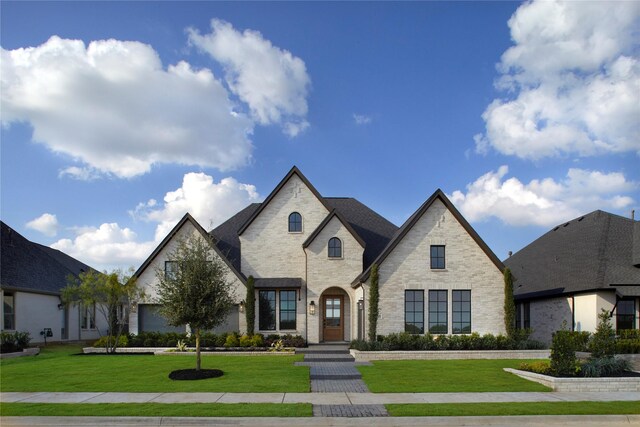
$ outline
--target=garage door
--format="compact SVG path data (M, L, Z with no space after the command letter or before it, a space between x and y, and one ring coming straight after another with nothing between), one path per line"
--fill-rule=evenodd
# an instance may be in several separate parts
M142 332L171 332L184 333L186 330L185 326L176 327L168 325L166 319L158 313L158 305L144 304L140 304L138 307L139 331Z

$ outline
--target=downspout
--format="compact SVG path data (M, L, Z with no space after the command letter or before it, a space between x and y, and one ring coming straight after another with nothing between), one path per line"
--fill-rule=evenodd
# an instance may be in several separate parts
M367 339L367 337L366 330L367 332L366 323L367 317L366 304L366 300L365 296L366 294L366 290L363 282L359 285L361 286L363 290L362 297L363 305L362 326L362 336L364 341L368 340Z
M303 247L303 251L305 255L305 298L304 302L305 302L304 306L305 320L305 341L308 346L308 308L307 310L308 302L308 281L307 283L308 275L308 262L307 253L305 249Z

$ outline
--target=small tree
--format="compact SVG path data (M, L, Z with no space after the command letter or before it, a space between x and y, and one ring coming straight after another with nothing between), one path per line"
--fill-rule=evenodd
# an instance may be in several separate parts
M202 331L212 329L223 323L234 305L232 291L230 285L226 280L226 266L222 260L213 254L212 247L213 243L199 236L192 236L185 239L180 239L175 250L169 254L168 260L176 263L175 267L171 274L165 274L164 270L158 269L156 275L158 280L157 291L157 301L160 305L160 312L167 320L170 325L177 326L188 324L195 335L196 341L196 370L199 371L201 367L200 338Z
M555 332L552 337L552 341L550 359L550 368L559 376L574 376L576 372L577 361L575 352L576 348L575 334L574 332L562 329ZM565 323L563 327L567 324Z
M589 346L591 353L591 359L613 358L615 353L615 348L616 344L615 339L615 332L610 321L610 315L608 311L603 308L601 312L598 316L598 322L595 333L592 336Z
M370 281L371 281L369 301L369 338L370 341L376 341L377 333L377 322L379 315L379 285L378 266L374 263L371 269Z
M89 307L95 306L97 311L102 315L108 325L105 343L106 353L115 353L129 316L131 304L143 298L145 293L138 285L135 279L131 278L133 268L129 268L127 274L117 269L109 273L105 272L101 273L94 270L81 273L77 276L69 276L67 285L61 292L61 298L64 304L78 305ZM97 332L102 336L99 327Z
M507 336L513 338L516 332L515 327L515 319L516 313L513 292L513 278L510 268L505 268L503 273L504 281L504 323Z
M245 310L247 329L247 335L253 335L255 328L255 291L254 280L253 276L249 276L247 280L246 289Z

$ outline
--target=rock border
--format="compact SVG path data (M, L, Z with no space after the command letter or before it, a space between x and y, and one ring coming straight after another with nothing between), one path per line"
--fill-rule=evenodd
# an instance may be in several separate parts
M511 373L525 379L539 383L559 392L636 392L640 391L640 377L611 377L589 378L561 378L525 371L509 368L504 368L504 371Z
M365 361L388 360L443 360L488 359L549 359L551 350L449 350L419 351L361 351L350 348L350 354L354 357L357 362Z
M36 347L32 348L28 348L24 349L20 352L4 353L0 353L0 359L6 359L27 356L34 356L39 354L40 353L40 349L39 347Z
M125 347L123 348L117 348L116 353L126 354L129 353L145 353L164 356L170 355L183 356L195 356L195 351L187 351L183 352L177 351L175 347ZM217 351L201 351L201 355L244 355L248 356L263 355L291 355L295 354L295 348L287 348L283 351L278 352L274 352L267 350L261 351L257 351L229 349L222 347L224 348L216 348ZM106 349L102 347L86 347L82 349L84 354L106 354Z

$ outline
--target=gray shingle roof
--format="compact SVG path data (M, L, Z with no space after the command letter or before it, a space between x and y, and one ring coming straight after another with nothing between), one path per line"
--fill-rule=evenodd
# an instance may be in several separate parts
M1 227L0 276L0 286L4 289L31 291L36 293L59 294L61 289L67 286L69 275L77 276L80 272L92 270L89 266L57 250L30 241L0 220Z
M632 260L634 233L634 220L598 210L557 226L506 260L504 264L510 267L516 280L514 284L514 295L520 299L539 296L565 294L601 289L615 289L622 295L640 295L640 268L633 266Z

